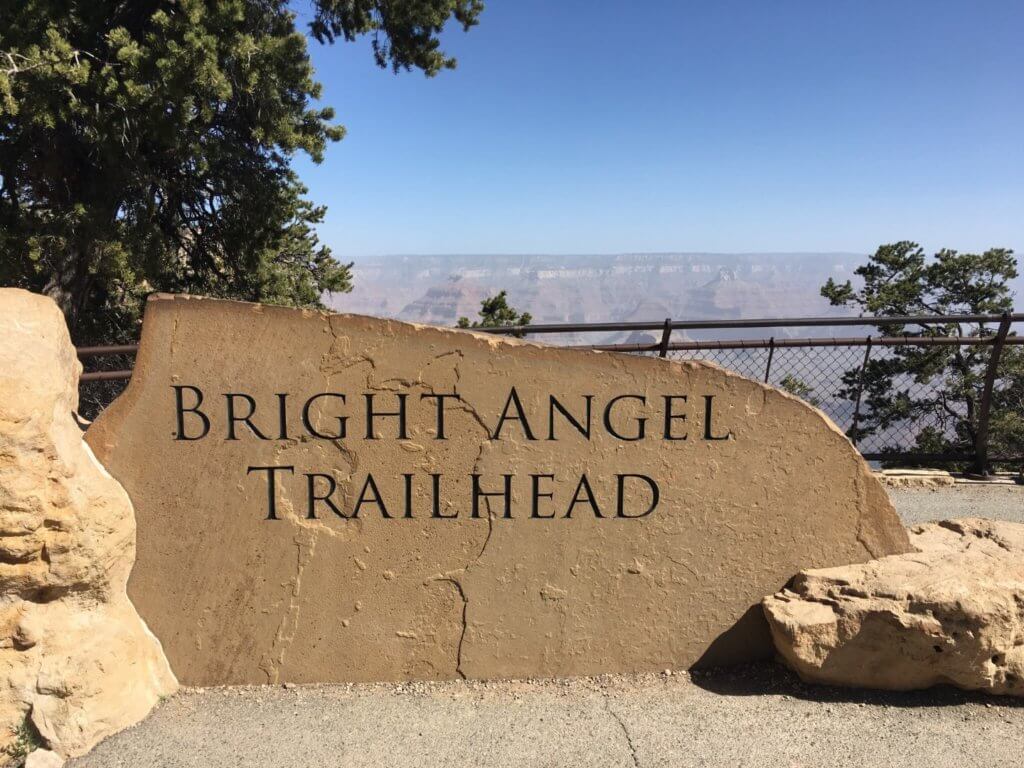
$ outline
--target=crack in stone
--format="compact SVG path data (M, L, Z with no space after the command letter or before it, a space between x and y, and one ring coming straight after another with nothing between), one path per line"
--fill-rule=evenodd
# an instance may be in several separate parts
M302 542L298 535L293 541L297 548L296 573L291 582L291 596L283 615L267 658L261 662L260 667L268 677L268 684L275 684L279 682L280 670L284 663L285 655L296 635L299 624L299 599L301 591L303 571L313 558L317 540L316 535L310 535L308 542ZM307 549L303 557L304 544Z
M321 364L321 372L326 376L328 391L333 373L342 372L336 368L337 363L343 363L343 370L364 362L369 363L370 369L366 375L365 385L367 390L378 392L394 392L403 387L409 389L420 388L432 394L438 394L435 385L424 380L422 372L414 379L403 377L391 377L375 382L373 374L377 369L375 360L365 353L352 357L338 355L334 348L341 339L333 324L328 321L328 325L334 341L331 349L325 354ZM436 577L431 580L451 583L461 600L461 627L455 651L455 671L460 678L467 679L463 667L463 649L468 627L468 609L469 601L459 577L481 558L490 542L493 531L493 519L489 500L485 500L487 511L488 532L477 555L461 570ZM477 456L473 463L474 471L478 470L486 445L491 442L491 431L474 406L460 397L453 407L462 412L469 414L483 432L483 439ZM360 464L358 454L339 440L331 440L331 444L341 453L349 465L351 473L356 474ZM295 518L291 522L308 530L314 528L325 531L330 535L339 535L334 529L318 521L306 521ZM349 483L339 483L343 504L347 504L352 490ZM453 391L458 394L458 385L461 380L461 373L457 362L452 369L455 380ZM465 357L461 350L454 350L434 356L434 360L455 355L461 360Z
M319 368L320 372L329 378L333 374L341 372L363 363L369 363L371 370L376 369L376 361L366 353L351 355L345 354L349 337L340 335L331 319L339 316L330 314L326 316L327 326L333 340L329 348L321 357ZM370 375L368 372L367 378L368 382Z
M463 669L463 649L468 627L468 611L469 601L461 581L451 573L436 578L435 580L451 583L455 588L462 602L461 621L461 629L456 649L456 672L461 679L468 679ZM459 573L464 576L482 557L491 539L494 528L494 520L489 499L484 499L487 515L488 531L480 549L472 561L465 566ZM481 446L473 465L474 471L479 470L479 463L483 456L484 448L489 441L489 437Z
M492 441L491 431L472 404L462 398L461 394L458 393L456 388L456 394L459 394L459 398L456 402L456 408L466 413L470 414L480 427L484 430L485 435L484 446Z
M488 532L479 551L473 561L467 567L467 569L479 562L485 551L491 539L494 528L494 518L490 508L490 500L485 498L485 502L487 509L487 514Z
M699 572L690 565L684 561L677 560L670 555L666 555L667 559L674 564L684 568L688 571L695 577L699 579L701 575Z
M626 741L632 760L634 768L640 768L640 763L634 742L630 733L622 717L611 708L610 701L606 699L604 708L619 726Z
M456 349L436 356L432 359L437 360L450 355L458 355L459 360L453 367L453 371L455 378L455 384L454 389L457 393L458 386L461 381L461 373L459 367L459 365L464 358L464 354L460 349Z
M424 381L421 372L415 380L401 377L389 377L374 385L369 374L367 375L366 388L373 391L386 392L395 392L399 389L386 386L391 383L397 383L409 389L419 387L434 395L448 393L438 393L434 385ZM491 431L475 407L458 393L458 385L461 380L461 374L457 363L452 370L455 376L455 385L452 392L459 396L453 407L472 416L474 420L483 430L485 434L485 443L491 441ZM435 360L456 354L462 359L463 355L462 351L454 351L435 356ZM376 368L375 362L367 356L366 361L370 362L372 370Z
M464 680L468 678L462 668L463 658L463 646L468 626L467 615L469 601L463 589L461 582L450 573L443 575L439 575L430 580L434 581L450 583L454 586L462 602L461 621L461 629L459 638L456 649L456 665L455 670L461 679Z
M172 325L171 337L169 347L168 358L172 367L174 366L175 356L178 340L178 333L180 317L180 313L175 313Z
M298 603L302 572L312 558L318 532L324 532L329 536L347 537L353 535L350 530L340 531L317 519L306 520L293 512L282 516L298 530L307 532L310 540L306 544L296 539L299 550L298 570L292 584L292 595L268 657L261 666L271 682L277 682L286 651L296 634L299 622ZM319 371L325 378L325 391L330 391L332 377L362 364L368 364L364 384L368 391L391 392L418 387L432 394L438 394L436 386L425 379L422 370L415 379L397 376L375 381L378 364L370 352L365 349L353 354L347 347L349 339L334 326L332 314L325 319L332 338L331 346L321 357ZM469 601L461 580L486 552L494 532L494 516L489 499L484 499L488 529L478 552L462 569L434 577L430 580L451 583L461 602L461 626L455 652L455 672L461 679L467 679L463 666L463 655L468 626ZM458 357L452 369L454 380L452 391L460 397L449 407L469 415L484 434L478 453L472 465L477 473L487 447L493 441L490 429L474 405L463 398L459 390L461 379L460 362L466 357L460 349L434 355L433 360L449 357ZM360 463L358 454L340 439L327 441L341 454L353 475L358 472ZM347 505L354 490L350 483L338 482L342 505ZM302 441L288 441L293 446ZM353 534L358 535L360 525Z

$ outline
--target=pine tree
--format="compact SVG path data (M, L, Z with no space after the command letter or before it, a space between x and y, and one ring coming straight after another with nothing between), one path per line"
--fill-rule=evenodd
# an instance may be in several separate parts
M503 290L497 294L484 299L481 303L481 309L479 313L480 321L471 321L466 317L460 317L457 322L457 327L462 328L495 327L520 327L528 325L532 322L532 315L527 312L521 313L507 303L507 292ZM510 335L520 337L524 336L523 332L515 332Z
M864 411L855 440L908 421L927 424L917 434L915 449L922 454L975 455L980 401L992 346L942 346L894 347L891 355L871 359L861 375L858 369L846 372L840 396L854 401L862 380ZM1017 262L1011 250L996 247L979 254L943 249L930 259L916 243L904 241L879 247L868 263L855 270L862 283L856 290L850 281L838 284L830 278L820 293L834 305L855 307L872 316L955 315L985 315L1012 311L1013 299L1008 282L1017 276ZM994 454L1009 457L1024 454L1024 424L1019 407L1024 389L1024 348L1008 345L1001 354L998 380L992 403L989 437ZM940 336L994 336L993 325L949 323L877 326L884 335L917 337Z
M325 211L310 201L290 162L301 151L319 163L328 144L344 136L331 109L315 105L321 94L296 17L283 0L0 0L0 284L48 293L61 305L76 343L116 342L136 338L143 297L156 289L300 306L318 306L323 292L350 290L350 266L336 262L314 232ZM438 35L451 18L468 30L483 9L480 0L316 0L309 32L321 43L371 34L377 64L397 70L417 68L430 76L456 63L439 49Z

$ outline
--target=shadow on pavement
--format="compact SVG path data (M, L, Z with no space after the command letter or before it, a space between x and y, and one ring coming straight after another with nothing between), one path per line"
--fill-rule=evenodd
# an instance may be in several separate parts
M924 690L902 692L836 687L803 683L796 674L774 662L759 662L724 668L694 670L690 673L693 684L715 694L730 696L783 695L803 700L830 703L851 703L908 708L953 706L967 704L982 704L1013 708L1024 708L1024 701L1008 696L997 696L961 690L955 687L943 685Z

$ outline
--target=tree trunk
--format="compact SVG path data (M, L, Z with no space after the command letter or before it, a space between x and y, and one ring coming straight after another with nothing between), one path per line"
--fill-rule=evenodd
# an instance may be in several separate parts
M43 293L53 299L63 312L72 339L76 339L94 282L94 276L90 274L89 263L85 249L77 245L71 247L66 257L56 269L44 288Z

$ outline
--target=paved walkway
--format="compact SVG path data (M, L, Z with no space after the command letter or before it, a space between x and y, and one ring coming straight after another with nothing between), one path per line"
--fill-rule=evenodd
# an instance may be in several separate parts
M1024 705L1010 700L989 700L952 691L886 695L803 686L790 675L768 664L690 680L687 675L628 677L535 683L470 683L219 689L183 692L165 704L142 725L111 738L86 757L70 763L75 768L122 766L126 768L369 766L436 768L515 766L654 768L658 766L871 766L927 768L1021 766L1024 757Z
M934 489L890 489L889 494L904 523L908 525L935 520L963 517L978 517L1024 523L1024 485L979 484L960 484L950 487Z
M111 738L69 768L126 768L368 766L406 768L623 766L630 768L665 766L883 766L887 768L954 768L1024 766L1024 701L965 694L951 689L892 694L806 686L778 666L765 664L701 675L611 677L568 681L241 688L186 690L171 699L141 725ZM1024 487L977 487L893 492L894 502L907 524L946 517L981 515L1024 522Z

